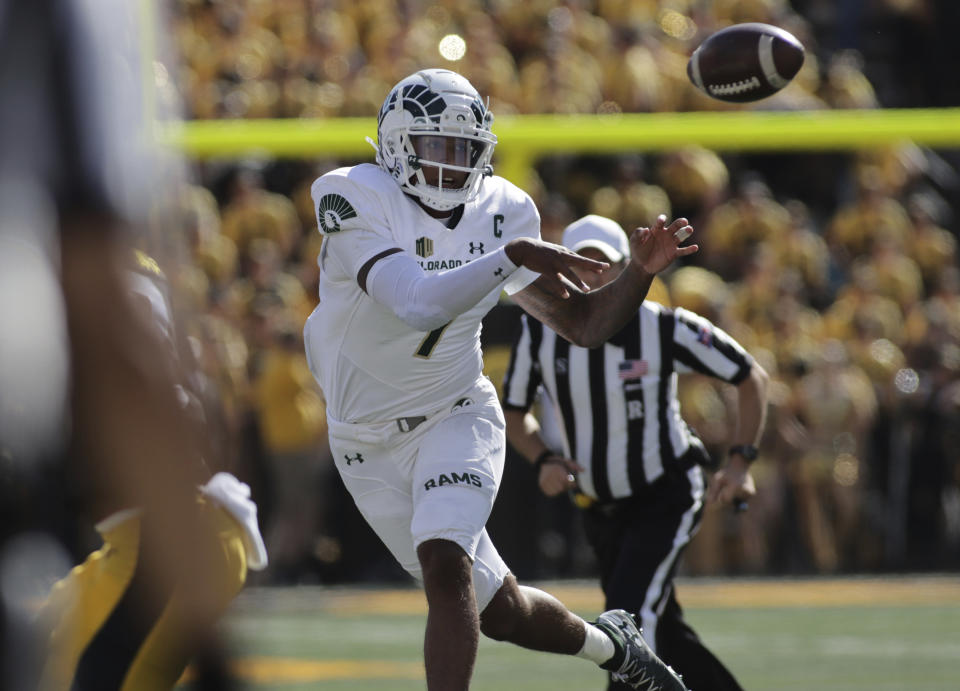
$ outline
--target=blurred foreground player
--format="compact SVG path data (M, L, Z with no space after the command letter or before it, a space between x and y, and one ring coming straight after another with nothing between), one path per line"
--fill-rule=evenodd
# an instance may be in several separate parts
M16 326L16 338L4 338L0 366L0 445L15 477L30 480L68 476L82 481L83 514L99 520L107 545L55 588L43 618L53 626L42 687L89 690L171 688L191 654L217 649L211 625L243 580L246 564L244 529L198 487L208 482L197 428L175 383L185 380L156 314L169 312L165 304L144 308L144 294L157 295L131 277L138 266L130 235L143 231L149 205L163 196L166 183L147 135L140 56L124 53L129 37L141 35L136 14L144 5L120 0L7 2L0 2L0 150L0 274L18 280L17 299L0 301L0 320ZM12 653L15 636L3 639L3 686L29 689L34 661ZM64 495L44 502L39 493L26 500L18 526L26 531L42 527L44 515L67 503ZM206 487L226 503L251 512L242 487L222 477ZM224 678L201 671L199 688L224 688ZM215 487L233 485L232 494Z
M377 163L334 170L315 181L312 191L323 241L320 257L320 303L306 323L305 340L309 364L326 396L330 444L339 473L363 515L399 562L424 587L429 607L424 647L427 687L433 691L466 691L472 676L480 633L531 649L585 657L637 689L684 689L682 682L649 650L631 616L618 610L603 613L595 624L586 623L546 592L518 585L484 530L502 475L505 452L505 422L493 384L481 374L480 323L505 289L524 309L579 345L602 342L636 312L657 272L698 248L677 246L691 231L683 218L668 225L665 218L632 236L633 259L610 288L591 293L573 270L598 271L607 266L540 240L539 215L529 195L493 173L489 164L497 139L490 129L494 118L468 80L445 69L419 71L398 83L385 99L378 119Z
M95 526L105 544L54 586L39 619L51 635L40 689L171 689L194 654L207 654L204 627L212 623L244 585L248 568L259 570L267 567L266 553L257 522L257 509L248 486L227 472L218 472L197 489L196 503L197 520L213 532L200 547L208 552L202 577L210 585L202 605L207 619L195 633L189 620L193 582L174 581L157 597L151 597L148 569L152 567L151 556L142 543L145 517L141 507L126 507L100 520ZM179 380L185 370L176 357L176 336L165 279L156 261L137 249L131 254L128 272L129 289L142 315L149 317L161 341L167 345L168 358L152 363L177 393L178 402L194 424L194 452L189 460L202 478L205 474L205 460L198 452L205 447L202 408L186 381Z

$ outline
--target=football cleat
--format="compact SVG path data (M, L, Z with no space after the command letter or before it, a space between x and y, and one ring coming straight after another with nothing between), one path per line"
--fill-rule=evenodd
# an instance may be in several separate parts
M680 677L653 652L644 640L633 616L622 609L606 611L598 617L595 625L607 634L614 642L616 651L613 657L600 667L611 672L614 680L625 683L634 688L643 691L688 691Z

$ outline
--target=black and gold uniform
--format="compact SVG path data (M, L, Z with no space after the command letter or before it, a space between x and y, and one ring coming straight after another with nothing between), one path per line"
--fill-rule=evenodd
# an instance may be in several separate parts
M177 584L158 595L150 581L150 550L144 549L142 529L143 513L138 507L115 511L95 525L104 544L54 586L40 617L51 632L41 686L44 691L117 689L123 691L172 688L195 651L184 625L182 589L193 584ZM248 567L264 568L266 559L256 522L256 507L249 498L249 488L227 473L219 473L198 489L196 510L203 521L212 527L213 538L208 547L212 556L207 565L206 577L212 582L216 600L207 602L207 617L216 618L244 585ZM165 278L156 260L136 249L129 274L130 289L140 310L149 315L162 341L168 342L171 363L156 363L158 367L170 366L171 373L178 371L175 367L176 340ZM192 406L189 389L180 383L174 385L184 409ZM196 457L198 473L205 472L202 458Z
M149 559L145 559L141 541L141 513L133 509L116 513L95 526L104 541L103 545L55 585L44 607L42 618L53 623L41 685L43 690L70 689L116 689L126 691L173 688L195 651L182 624L182 603L178 588L171 590L164 601L150 596L148 579ZM218 537L218 572L209 576L221 583L221 602L210 603L211 610L222 612L241 588L246 578L247 566L241 525L217 504L198 498L201 508L215 527Z

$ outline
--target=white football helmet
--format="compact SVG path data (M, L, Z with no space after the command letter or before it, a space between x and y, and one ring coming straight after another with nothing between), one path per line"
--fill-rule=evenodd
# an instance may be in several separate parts
M367 139L376 148L378 164L389 173L406 192L417 197L428 207L441 211L450 210L471 200L478 194L482 178L493 173L490 161L497 138L491 131L493 116L469 81L457 73L442 69L430 69L420 71L400 81L391 91L385 100L379 114L377 143ZM460 166L444 162L421 159L414 148L410 136L427 135L462 138L470 142L470 166ZM461 188L443 188L443 170L453 170L469 173ZM435 166L441 170L436 185L428 184L421 169L423 165Z

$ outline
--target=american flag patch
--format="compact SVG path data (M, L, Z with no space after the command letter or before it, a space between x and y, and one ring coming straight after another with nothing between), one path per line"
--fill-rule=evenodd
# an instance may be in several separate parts
M704 345L712 348L713 342L713 334L712 329L706 326L700 326L698 334L698 341Z
M618 375L620 380L627 380L639 378L648 373L648 363L644 360L626 360L618 363Z

